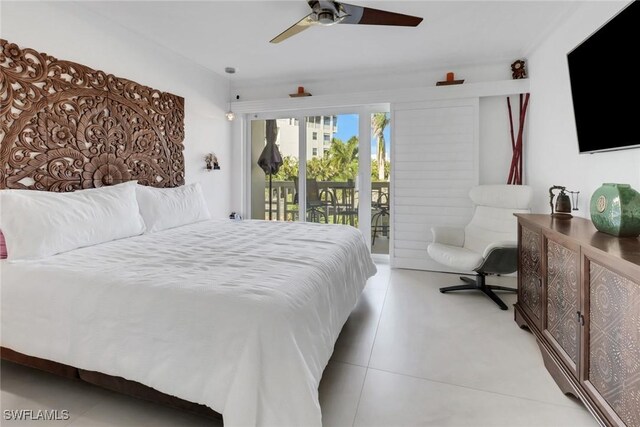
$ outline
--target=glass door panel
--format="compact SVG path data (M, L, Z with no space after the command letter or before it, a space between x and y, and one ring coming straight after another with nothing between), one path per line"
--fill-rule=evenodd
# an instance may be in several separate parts
M303 221L354 226L370 239L372 253L389 254L391 215L390 206L391 138L390 112L375 113L376 109L360 108L359 114L324 112L319 115L271 119L257 118L251 121L250 130L251 139L250 218L283 221ZM258 165L258 161L267 143L267 133L273 123L277 129L276 145L283 161L278 171L271 176L271 192L269 188L270 176ZM366 159L360 164L361 155Z
M372 253L389 254L390 196L390 170L391 166L390 157L390 113L383 112L371 114L371 206L372 210L371 219Z
M291 118L284 119L275 119L278 132L275 144L281 155L282 163L277 173L270 176L258 165L258 161L267 143L267 120L252 120L251 125L251 218L284 221L293 221L298 219L297 182L299 167L299 119ZM271 177L271 192L269 190Z
M347 224L358 227L358 194L359 144L358 136L359 130L359 114L340 114L338 115L310 116L305 118L306 133L306 221L314 222Z

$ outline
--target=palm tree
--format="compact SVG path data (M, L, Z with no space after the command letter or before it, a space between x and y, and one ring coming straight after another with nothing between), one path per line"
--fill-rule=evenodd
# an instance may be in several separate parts
M330 164L337 173L338 176L343 179L354 179L357 172L358 146L358 137L353 136L345 143L340 140L341 139L334 138L327 154Z
M386 127L390 122L390 118L388 113L376 113L372 115L372 125L373 133L377 140L377 157L378 177L381 181L385 179L385 170L386 150L384 136L384 131Z

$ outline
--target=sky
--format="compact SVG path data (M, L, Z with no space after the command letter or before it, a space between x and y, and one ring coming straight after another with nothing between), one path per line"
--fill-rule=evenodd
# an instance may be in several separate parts
M338 116L338 132L334 133L334 137L340 139L345 143L351 136L358 135L359 119L359 115L355 114L343 114ZM390 159L390 125L385 128L384 133L386 152L386 157ZM371 151L373 157L377 150L377 142L374 136L372 137L371 146Z

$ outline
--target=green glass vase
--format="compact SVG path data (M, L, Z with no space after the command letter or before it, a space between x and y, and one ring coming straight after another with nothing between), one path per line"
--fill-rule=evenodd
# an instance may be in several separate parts
M599 231L619 237L635 237L640 235L640 194L627 184L605 183L596 190L591 197L590 206L591 219L594 225Z

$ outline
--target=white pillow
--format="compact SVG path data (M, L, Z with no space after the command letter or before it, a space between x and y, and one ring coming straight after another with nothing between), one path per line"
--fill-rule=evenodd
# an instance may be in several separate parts
M141 213L145 223L147 232L154 232L189 224L210 219L210 215L199 182L175 188L156 188L139 185L135 188Z
M41 258L78 248L142 234L145 230L143 221L140 215L135 192L136 182L129 182L113 186L84 190L68 193L60 193L29 190L0 190L0 227L5 237L9 260L32 259Z

